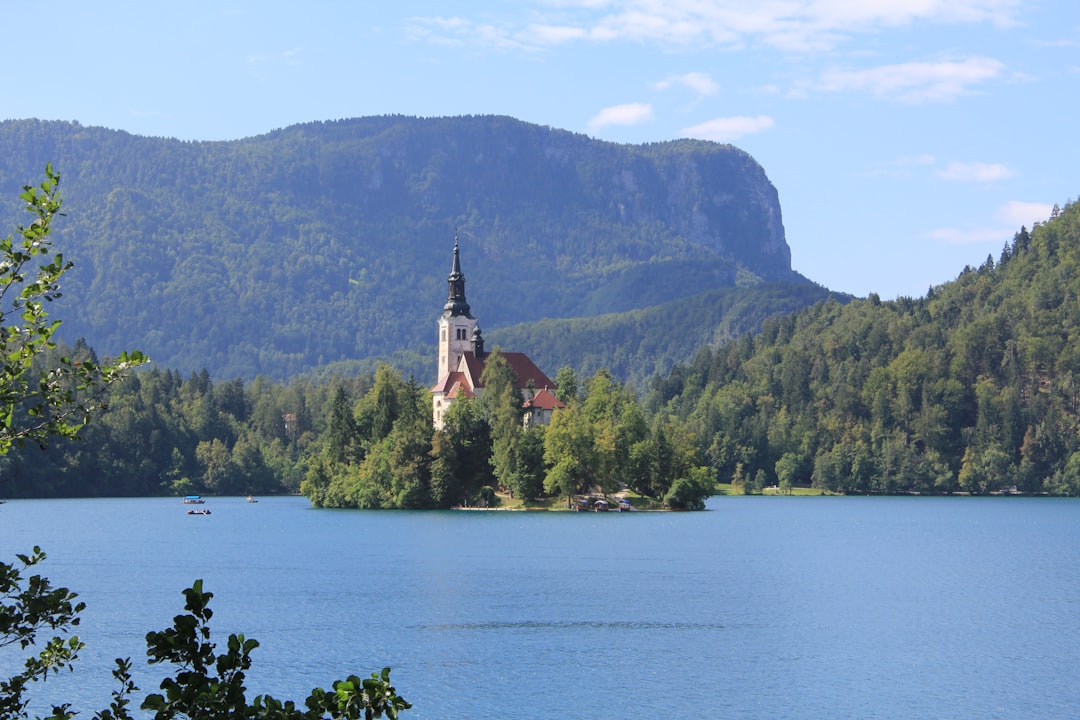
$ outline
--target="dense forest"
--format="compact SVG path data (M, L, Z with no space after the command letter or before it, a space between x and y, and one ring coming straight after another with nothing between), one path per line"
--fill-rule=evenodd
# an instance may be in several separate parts
M397 355L411 360L396 369L369 358L334 361L284 382L264 375L214 382L208 368L183 372L160 364L111 386L105 412L76 439L59 439L45 451L28 444L0 458L0 495L53 496L304 492L317 505L363 507L433 507L494 502L496 488L518 500L626 489L673 507L697 507L717 480L744 492L801 485L839 493L1080 493L1080 205L1069 203L1044 223L1021 229L999 254L918 298L853 300L835 295L790 275L770 283L737 263L733 287L719 287L615 314L598 314L598 307L621 302L618 285L601 287L590 298L589 316L495 328L490 338L527 348L547 367L559 367L559 394L566 406L546 428L523 428L520 398L496 361L484 397L456 405L442 431L432 429L427 388L433 353L402 344ZM672 282L651 265L627 271L639 293L661 300ZM95 350L83 341L47 351L42 367L56 366L61 356L96 367ZM161 284L136 282L132 296L152 295ZM66 276L64 298L50 304L60 316L70 309ZM423 297L428 329L439 304ZM357 302L354 315L371 315L377 303ZM232 325L212 327L228 340ZM476 281L471 287L483 296L489 289ZM130 267L115 268L118 284ZM245 350L239 338L229 352Z
M69 343L82 336L103 354L134 346L185 376L205 368L215 377L251 380L260 375L281 381L337 363L372 373L379 357L426 382L433 382L434 323L455 233L459 233L485 331L497 342L496 329L518 324L641 310L715 290L764 282L789 283L795 299L806 280L792 271L777 192L756 160L733 146L687 140L645 145L619 145L500 116L443 118L375 117L298 125L234 142L191 142L145 137L72 123L29 120L0 122L0 217L18 218L18 190L50 161L62 177L66 219L56 227L56 240L76 266L55 309ZM612 322L613 341L634 345L630 323ZM669 347L691 354L699 338L671 337Z
M829 299L809 309L765 321L761 334L741 337L719 349L702 349L694 360L655 380L644 403L650 412L679 418L700 439L701 447L721 479L751 491L764 485L813 485L824 490L848 493L984 493L1006 492L1080 495L1080 204L1071 203L1031 230L1021 229L996 258L989 256L978 268L966 267L956 280L930 289L925 297L883 302L874 296L844 305Z
M689 361L697 349L703 347L720 347L741 336L757 332L766 318L788 314L830 297L841 304L852 298L844 293L832 293L818 285L807 283L775 282L718 289L644 309L583 318L548 320L502 328L490 333L491 340L507 348L527 348L531 358L544 368L572 367L585 376L605 369L637 391L645 391L653 377L667 375L677 363Z
M383 364L374 374L322 383L300 380L284 385L260 379L246 385L240 380L214 383L206 370L183 379L177 371L153 369L133 375L111 390L107 409L81 432L80 440L56 438L46 449L27 444L0 458L0 495L11 497L276 494L303 491L317 507L432 508L496 503L496 488L518 499L563 498L629 489L641 497L673 507L699 508L715 485L692 437L668 418L646 418L632 391L603 370L581 383L569 367L559 373L560 397L567 405L548 426L524 427L522 401L507 363L499 362L497 350L489 362L481 399L457 401L440 431L433 428L429 389ZM96 356L82 343L73 348L56 347L43 360L46 365L64 353L78 361Z
M655 378L639 402L632 388L602 369L580 381L568 366L558 373L559 392L569 405L547 428L522 429L519 399L498 391L458 406L443 431L433 432L427 387L384 365L375 373L336 379L213 383L205 371L183 378L176 372L153 369L138 374L113 391L108 411L83 431L83 441L60 440L46 452L27 446L1 460L2 493L11 496L305 491L315 504L364 507L435 507L484 501L498 486L524 497L614 489L621 482L645 496L680 503L680 492L695 501L716 479L744 492L809 485L835 493L971 493L1080 494L1080 205L1073 202L1030 231L1022 228L999 254L918 298L823 301L807 309L764 320L761 332L700 349L694 360ZM74 356L92 352L79 345Z

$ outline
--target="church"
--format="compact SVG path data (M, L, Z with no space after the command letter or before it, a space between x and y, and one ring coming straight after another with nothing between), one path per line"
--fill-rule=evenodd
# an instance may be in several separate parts
M484 341L477 320L472 314L465 293L465 277L461 270L458 238L455 236L452 269L448 279L448 297L438 322L438 381L432 389L433 421L436 429L441 429L444 414L456 399L479 397L483 391L481 380L488 354L484 349ZM500 355L504 357L517 378L517 387L523 398L523 422L527 425L548 423L553 412L565 406L554 395L555 384L525 353L500 351Z

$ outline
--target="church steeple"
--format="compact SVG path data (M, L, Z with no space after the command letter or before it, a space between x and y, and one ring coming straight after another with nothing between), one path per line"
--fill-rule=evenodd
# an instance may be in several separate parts
M472 315L465 293L465 277L461 270L458 236L455 235L453 265L448 280L448 296L443 312L438 319L439 339L438 376L441 380L457 369L461 358L466 353L477 353L477 345L474 339L474 333L478 328L477 320ZM481 336L479 346L479 352L483 353L483 341Z
M444 314L453 317L462 316L466 318L473 319L470 313L470 307L466 299L465 290L465 277L461 270L460 263L458 238L455 234L454 242L453 261L452 270L448 278L448 298L444 308Z

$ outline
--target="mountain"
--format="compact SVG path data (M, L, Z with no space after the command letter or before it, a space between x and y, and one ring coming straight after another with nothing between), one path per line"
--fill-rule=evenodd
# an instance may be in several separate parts
M785 315L828 299L843 303L850 301L849 295L832 293L814 283L764 283L752 286L720 288L639 310L581 318L545 320L502 328L490 334L491 343L507 348L531 347L530 357L542 367L554 369L569 365L584 377L605 368L635 389L645 390L654 377L668 375L676 364L688 361L701 348L719 348L741 336L757 332L767 318Z
M638 311L724 288L767 281L802 286L808 282L791 269L777 192L758 163L734 146L687 140L637 146L612 144L500 116L442 118L374 117L299 125L232 142L192 142L145 137L72 123L25 120L0 122L0 213L18 223L19 188L37 180L48 161L61 173L66 216L55 239L76 268L65 279L65 296L52 311L64 320L64 337L83 337L103 353L138 347L161 365L188 372L206 368L218 377L281 378L333 364L404 353L413 358L430 357L455 235L459 237L473 306L487 331L524 323ZM694 347L675 336L670 340L688 355Z

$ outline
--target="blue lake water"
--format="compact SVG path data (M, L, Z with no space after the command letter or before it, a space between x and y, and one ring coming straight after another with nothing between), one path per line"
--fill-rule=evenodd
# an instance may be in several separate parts
M107 705L114 656L135 659L142 698L163 675L144 664L146 631L166 628L184 604L180 591L198 577L215 594L213 628L219 643L234 631L260 640L248 684L251 692L301 701L311 688L390 665L397 690L415 705L405 718L620 718L660 716L718 718L1071 718L1080 712L1080 500L989 498L836 498L714 497L703 513L368 512L315 510L303 498L266 498L252 505L239 498L208 498L211 517L191 517L177 499L11 501L0 506L0 554L6 561L38 544L49 554L43 574L79 592L88 607L79 633L89 645L77 670L34 690L50 701L66 700L88 714ZM10 671L16 655L0 649L0 671Z

